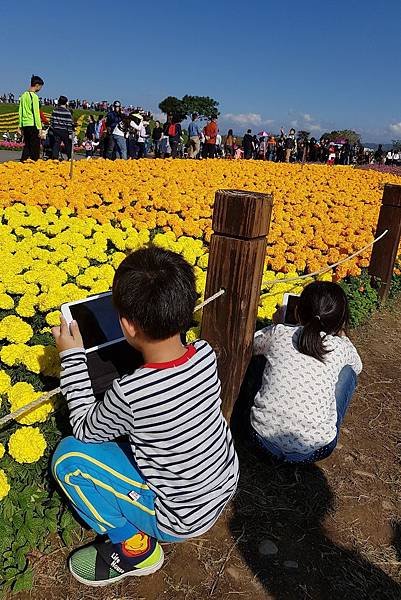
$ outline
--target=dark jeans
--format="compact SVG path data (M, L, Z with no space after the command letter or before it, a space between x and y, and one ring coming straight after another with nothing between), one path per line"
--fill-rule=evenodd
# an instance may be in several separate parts
M70 135L67 130L55 129L53 130L54 136L54 140L52 152L52 159L59 159L61 143L62 141L64 145L64 151L69 160L71 158L72 140L71 142Z
M216 154L216 145L211 143L206 143L206 157L211 158L215 158Z
M176 158L177 157L177 153L179 141L174 138L169 137L169 142L171 149L171 156L172 158Z
M24 141L24 145L22 153L21 160L22 161L29 159L36 161L40 158L40 144L39 131L37 127L33 126L26 126L22 128Z
M154 150L154 157L156 158L160 158L160 140L153 140Z
M109 133L108 132L104 138L103 155L104 159L109 159L111 160L115 158L115 144L113 136Z
M284 453L280 448L270 441L265 439L253 430L252 434L258 446L264 450L267 454L274 456L278 460L289 463L313 463L328 457L336 447L341 425L350 403L357 384L357 377L355 372L350 366L346 366L341 371L335 389L335 393L337 412L337 421L336 425L337 431L337 435L330 443L323 447L306 454L296 452L289 454Z

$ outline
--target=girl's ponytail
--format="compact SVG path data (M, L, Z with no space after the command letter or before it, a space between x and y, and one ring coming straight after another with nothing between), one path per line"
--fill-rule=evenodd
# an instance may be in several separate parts
M348 322L348 302L344 291L338 284L331 282L316 281L306 286L300 297L297 309L299 321L302 326L297 343L298 350L302 353L323 362L326 354L331 351L325 345L325 335L338 335L340 331L346 329Z
M303 325L298 341L298 349L301 353L312 357L324 363L324 357L327 352L324 343L324 339L321 335L322 330L320 317L316 315L309 321Z

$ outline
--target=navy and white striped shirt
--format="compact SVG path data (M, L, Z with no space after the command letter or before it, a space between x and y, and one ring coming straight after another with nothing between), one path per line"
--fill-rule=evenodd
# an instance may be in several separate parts
M53 110L50 121L50 125L53 129L60 130L67 130L70 134L74 129L74 122L71 113L66 106L58 106Z
M183 357L171 363L146 364L132 373L114 381L101 402L96 402L88 373L84 349L73 349L62 352L61 390L67 399L74 436L84 442L110 441L124 434L128 435L137 465L149 486L156 493L155 508L158 525L162 531L181 537L194 537L207 531L217 519L236 489L239 474L238 461L230 431L221 412L220 387L215 353L206 341L200 340L191 345Z

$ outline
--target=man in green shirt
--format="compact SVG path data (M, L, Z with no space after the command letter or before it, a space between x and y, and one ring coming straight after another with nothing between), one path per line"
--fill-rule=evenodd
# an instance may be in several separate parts
M40 77L33 75L31 78L31 84L28 90L22 94L19 100L19 127L22 132L24 140L24 146L21 158L21 162L30 159L36 161L40 156L40 134L42 127L39 106L39 100L37 93L42 87L44 82Z

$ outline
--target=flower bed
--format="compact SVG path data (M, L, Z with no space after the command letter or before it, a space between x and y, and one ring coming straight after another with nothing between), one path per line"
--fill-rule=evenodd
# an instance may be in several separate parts
M195 268L199 297L204 295L214 193L218 188L235 188L274 193L274 209L264 276L265 293L261 296L259 319L269 319L286 291L300 292L302 284L267 283L277 277L286 278L313 271L352 253L371 241L376 225L383 183L401 181L391 175L339 167L285 165L253 162L207 161L98 161L76 163L72 183L68 178L68 165L52 162L28 164L4 163L0 165L0 338L0 416L25 405L44 391L56 386L60 362L52 342L50 327L58 322L60 304L110 289L115 269L127 253L150 242L181 252ZM21 589L31 584L31 573L27 566L27 552L34 547L46 548L48 532L60 532L67 543L74 523L70 513L66 512L47 475L48 458L66 423L54 409L59 406L50 401L23 416L0 434L0 586ZM336 279L358 274L368 264L369 251L337 269ZM365 307L371 299L369 284L347 284L354 301ZM196 328L188 333L191 340L199 333Z
M22 143L10 141L0 141L0 149L5 150L20 150L22 149L24 144Z

